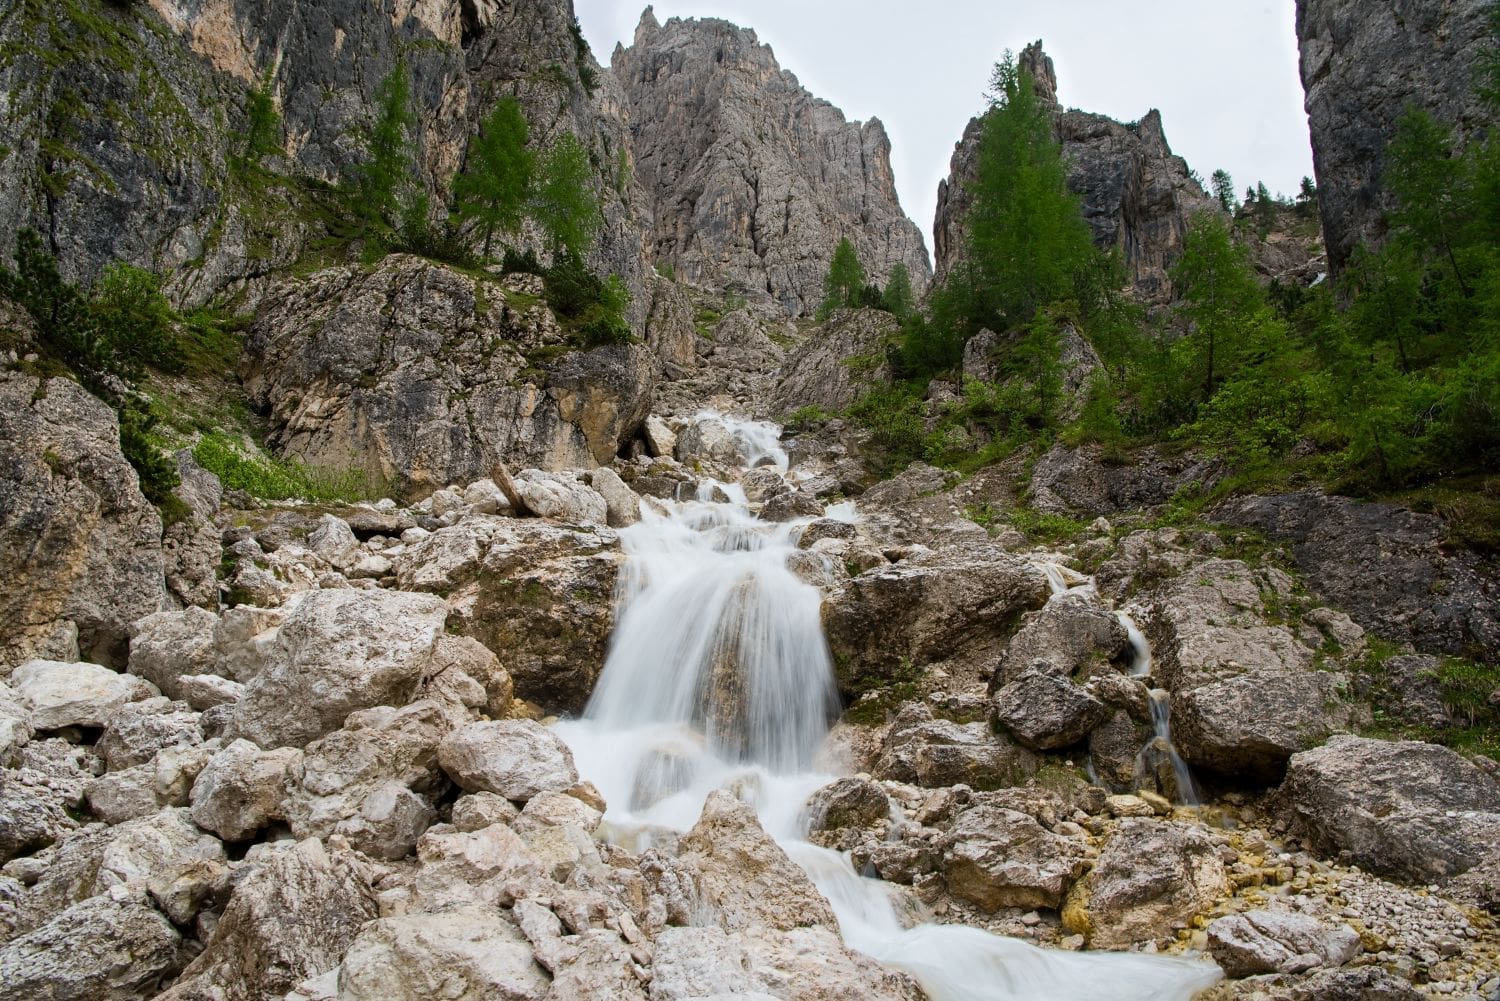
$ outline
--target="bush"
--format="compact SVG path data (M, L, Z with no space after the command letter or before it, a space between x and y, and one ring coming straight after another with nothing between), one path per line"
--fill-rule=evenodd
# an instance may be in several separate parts
M120 443L123 455L137 471L141 490L148 500L159 507L174 506L180 503L172 492L181 483L175 463L163 453L153 440L151 434L157 422L156 416L138 402L131 400L119 409Z
M551 308L571 326L585 345L590 346L628 342L633 335L624 315L630 304L630 293L617 275L602 279L588 270L582 259L564 253L544 275L546 300Z

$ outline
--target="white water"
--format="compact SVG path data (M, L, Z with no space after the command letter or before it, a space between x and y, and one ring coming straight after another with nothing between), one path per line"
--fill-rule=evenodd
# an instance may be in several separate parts
M934 1001L1183 1001L1219 978L1218 968L1207 963L1151 955L1056 952L962 926L903 926L889 885L857 875L847 856L805 842L801 808L810 794L833 777L812 771L812 762L837 706L828 654L819 621L820 593L786 569L798 526L761 523L751 516L740 492L731 488L729 504L698 501L664 505L666 513L645 512L641 523L621 532L629 563L619 588L617 625L606 667L583 720L560 723L557 732L571 746L581 773L600 789L609 805L605 832L637 850L651 843L654 829L686 830L694 824L710 791L727 787L755 808L766 830L803 866L833 907L848 945L915 976ZM740 422L734 433L759 442L751 462L786 469L786 453L766 445L761 426Z
M1150 706L1155 735L1137 756L1136 769L1138 784L1144 787L1155 783L1148 780L1155 775L1157 767L1164 762L1172 769L1176 787L1176 801L1191 807L1201 806L1201 802L1188 766L1178 753L1172 741L1170 719L1170 693L1157 689L1150 692Z

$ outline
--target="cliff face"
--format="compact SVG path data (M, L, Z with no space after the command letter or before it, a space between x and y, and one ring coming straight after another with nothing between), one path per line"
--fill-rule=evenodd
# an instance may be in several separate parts
M822 298L822 282L839 239L849 237L873 281L883 283L897 262L906 265L919 292L931 273L920 232L899 207L889 160L890 142L879 120L850 124L838 109L809 95L752 32L718 20L670 20L663 27L648 9L638 27L632 47L617 49L611 64L628 101L636 168L654 217L647 241L654 257L694 283L730 289L758 304L779 306L796 316L810 312Z
M572 130L590 151L607 220L593 261L639 285L642 223L631 183L621 96L574 33L571 0L381 0L338 0L310 5L284 0L156 0L124 10L97 0L79 0L55 10L37 0L21 0L0 17L0 87L16 96L0 108L0 227L31 226L46 234L66 273L87 281L114 258L169 272L180 299L203 300L237 280L292 263L321 228L319 184L337 182L362 155L360 135L374 115L376 90L400 57L410 71L419 162L426 187L440 204L478 123L501 95L519 98L538 144ZM245 95L258 81L268 83L284 124L285 156L264 161L285 183L248 182L231 167L243 134Z
M1358 244L1380 241L1386 231L1382 215L1391 206L1382 184L1385 150L1406 107L1415 104L1466 135L1480 126L1482 118L1473 87L1481 51L1491 42L1482 0L1401 0L1381 4L1359 3L1354 0L1298 0L1296 19L1321 216L1332 269L1337 272Z
M1185 160L1173 154L1166 139L1159 112L1153 110L1137 123L1121 124L1101 115L1062 108L1058 103L1055 69L1038 42L1022 51L1020 62L1036 80L1037 95L1055 108L1054 127L1068 165L1068 185L1081 198L1083 211L1098 245L1120 249L1135 296L1146 302L1165 302L1173 296L1167 270L1180 253L1188 223L1196 212L1217 210L1217 204L1193 178ZM949 178L940 183L934 231L934 246L939 279L962 257L967 240L966 216L970 207L969 187L977 175L982 117L970 122L952 157Z

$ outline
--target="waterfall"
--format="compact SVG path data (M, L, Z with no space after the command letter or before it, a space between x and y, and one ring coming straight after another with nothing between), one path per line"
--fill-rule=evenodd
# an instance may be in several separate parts
M755 520L738 486L719 484L696 500L666 503L620 534L628 560L617 589L617 622L604 672L582 719L558 724L558 733L572 749L581 774L599 787L609 805L602 832L634 847L649 845L656 829L686 830L695 823L709 792L726 786L755 808L766 830L808 874L833 907L848 946L913 975L936 1001L1184 1001L1220 977L1213 964L1158 956L1057 952L961 926L903 926L889 885L857 874L847 855L806 843L802 808L811 793L834 777L814 772L812 762L838 707L830 661L819 618L821 594L786 568L805 521L776 525ZM765 426L716 416L733 432L749 463L787 470L787 457ZM857 516L848 504L835 513L850 521Z
M1154 728L1154 738L1140 751L1136 761L1137 785L1143 788L1153 786L1170 794L1174 801L1192 807L1202 805L1189 769L1172 742L1170 716L1170 693L1156 688L1149 693L1151 714Z

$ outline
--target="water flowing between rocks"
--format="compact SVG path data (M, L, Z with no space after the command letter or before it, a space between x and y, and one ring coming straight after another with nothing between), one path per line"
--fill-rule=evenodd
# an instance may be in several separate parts
M831 666L819 618L821 593L787 568L804 521L777 525L756 520L737 485L716 484L727 501L698 500L664 504L621 533L629 562L617 593L618 613L608 662L583 719L559 724L558 734L570 745L582 775L597 785L609 804L607 831L638 846L650 841L652 829L688 830L697 820L708 793L726 786L753 806L767 832L803 867L832 905L848 946L914 976L934 1001L1184 1001L1220 977L1212 963L1167 957L1049 950L968 927L931 924L904 927L887 884L858 875L846 855L807 843L802 810L809 794L835 777L816 771L816 756L838 707ZM774 426L726 420L752 462L787 469Z

